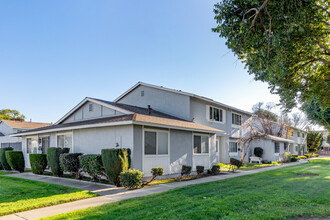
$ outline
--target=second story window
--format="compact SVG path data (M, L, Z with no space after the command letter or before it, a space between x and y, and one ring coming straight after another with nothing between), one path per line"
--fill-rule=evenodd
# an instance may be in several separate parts
M297 137L300 137L300 132L297 132Z
M305 136L304 132L303 134L302 132L302 138L306 137Z
M240 115L233 113L232 114L232 124L237 125L241 125L241 115Z
M210 107L209 108L209 120L212 121L223 122L223 110L218 108Z
M93 110L93 104L89 104L89 112L92 112Z

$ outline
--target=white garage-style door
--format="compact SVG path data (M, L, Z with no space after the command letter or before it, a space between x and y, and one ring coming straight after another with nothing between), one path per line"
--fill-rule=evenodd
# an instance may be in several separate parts
M147 176L151 176L150 172L152 168L157 167L162 167L164 170L164 174L168 174L169 173L170 163L169 145L170 141L169 140L169 132L165 130L144 129L143 148L143 171L146 177Z

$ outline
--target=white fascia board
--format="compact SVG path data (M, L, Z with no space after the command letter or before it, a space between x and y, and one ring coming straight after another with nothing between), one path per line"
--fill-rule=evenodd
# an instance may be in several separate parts
M206 130L196 129L187 128L172 126L163 125L151 123L139 122L134 121L133 124L136 125L143 125L147 126L156 127L172 129L188 131L196 132L207 133L217 134L219 136L224 136L227 134L224 132L218 132Z
M10 135L12 137L19 137L31 135L47 133L62 131L75 130L80 129L93 128L106 127L111 126L130 125L134 123L131 120L129 121L112 122L108 123L90 124L88 125L74 126L59 128L50 129L38 131L30 132L18 133Z
M117 111L119 111L125 114L132 114L132 112L130 111L125 110L121 108L117 107L116 106L105 103L92 98L87 97L84 99L79 103L72 109L59 120L54 124L57 125L62 122L66 119L73 113L77 110L83 105L87 102L89 101L106 107L113 109Z

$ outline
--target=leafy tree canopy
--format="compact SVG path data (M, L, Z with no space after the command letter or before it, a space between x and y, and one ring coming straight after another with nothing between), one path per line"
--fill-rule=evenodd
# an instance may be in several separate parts
M302 106L302 109L306 112L308 119L311 121L315 124L319 124L324 126L327 130L330 130L330 108L328 108L321 106L314 100L310 101L305 102Z
M230 49L245 63L249 73L254 75L255 79L268 83L272 93L279 94L283 108L288 112L299 103L310 102L313 100L321 109L329 109L330 105L329 83L330 81L330 12L328 0L291 0L287 1L269 0L223 0L216 4L214 10L217 23L217 27L212 29L215 32L219 33L220 37L226 38L226 45ZM318 122L322 121L316 113L312 118ZM305 111L309 115L312 111Z
M321 145L322 137L323 137L322 133L310 131L310 132L307 133L307 148L310 149L315 149L314 151Z
M25 118L25 116L18 111L13 109L1 109L0 112L0 120L16 120L23 121Z

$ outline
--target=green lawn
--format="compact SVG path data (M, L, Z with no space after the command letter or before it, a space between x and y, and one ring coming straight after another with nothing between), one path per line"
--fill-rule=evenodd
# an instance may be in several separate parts
M237 177L220 181L183 187L175 189L165 192L108 204L101 206L59 215L51 217L51 219L288 219L296 217L306 217L317 216L319 217L330 216L330 158L315 160L302 164L245 176Z
M49 206L72 201L95 196L98 195L86 191L82 191L78 189L71 188L57 185L33 181L10 177L4 176L5 172L0 172L0 216L41 207Z

